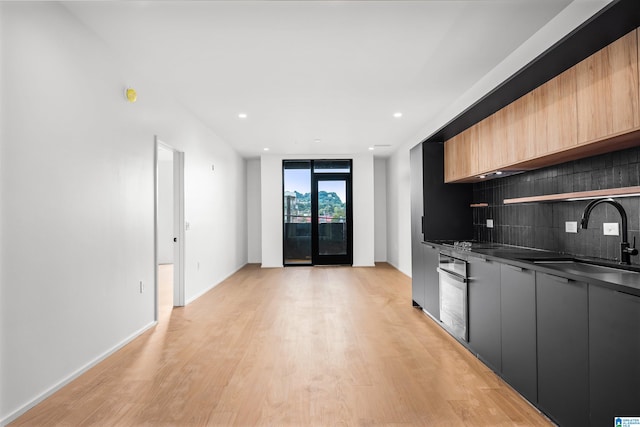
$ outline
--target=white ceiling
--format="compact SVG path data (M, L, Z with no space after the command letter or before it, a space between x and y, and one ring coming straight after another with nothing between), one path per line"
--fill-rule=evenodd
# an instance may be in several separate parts
M439 119L493 69L569 5L590 0L346 1L176 1L62 2L66 7L109 45L139 75L161 82L162 88L246 157L260 156L266 147L273 153L314 155L361 153L376 145L374 154L384 156L413 139L428 137L419 133ZM402 112L402 118L393 118L395 112ZM247 113L247 119L238 118L239 113Z

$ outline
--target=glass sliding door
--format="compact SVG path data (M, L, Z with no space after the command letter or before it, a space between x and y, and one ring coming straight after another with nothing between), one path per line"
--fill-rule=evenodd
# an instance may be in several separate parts
M318 202L317 206L318 224L318 255L345 255L347 252L346 203L346 181L343 179L330 180L326 179L317 179L317 190Z
M351 160L308 160L304 161L283 161L283 212L284 228L283 251L284 265L316 265L337 264L352 265L352 226L351 203Z
M312 265L312 248L311 223L312 219L311 208L311 161L283 161L283 230L284 234L283 241L283 265Z
M314 248L314 264L352 264L351 247L351 218L349 206L350 186L349 179L342 174L338 175L314 175L315 202L314 236L316 236Z

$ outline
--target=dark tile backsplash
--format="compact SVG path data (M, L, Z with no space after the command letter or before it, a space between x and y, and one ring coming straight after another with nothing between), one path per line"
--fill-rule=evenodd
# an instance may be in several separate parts
M512 176L485 181L473 185L474 203L488 203L489 207L473 209L475 240L487 242L495 242L554 251L579 256L595 257L611 260L620 260L620 236L603 236L603 222L617 222L621 225L621 219L616 209L609 205L599 205L593 210L586 230L580 229L579 222L584 208L589 201L571 201L508 205L503 204L503 199L540 195L632 186L640 186L640 147L570 162ZM614 198L625 208L628 218L629 242L633 243L634 236L640 246L640 197ZM565 221L578 221L578 234L565 232ZM486 219L494 219L494 229L486 228ZM632 264L640 264L640 257L632 256Z

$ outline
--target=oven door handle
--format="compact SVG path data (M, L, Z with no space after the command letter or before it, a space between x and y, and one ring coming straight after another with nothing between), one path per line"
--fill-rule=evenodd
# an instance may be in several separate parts
M448 271L441 268L437 268L438 273L447 275L450 278L456 281L463 283L467 283L468 279L464 277Z

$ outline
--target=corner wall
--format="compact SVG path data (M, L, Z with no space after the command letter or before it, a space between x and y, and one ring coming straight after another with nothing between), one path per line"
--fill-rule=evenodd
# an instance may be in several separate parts
M375 223L375 262L387 262L387 170L387 160L383 158L374 158L374 187L375 195L374 199L375 211L374 215Z
M410 189L410 146L405 146L397 150L387 161L387 216L388 220L387 237L387 252L388 262L404 274L411 276L411 212Z
M193 226L186 234L186 299L192 300L246 264L246 198L237 196L245 193L246 173L244 162L233 149L151 84L128 69L97 37L83 26L63 6L53 2L4 2L0 4L1 75L0 106L2 126L0 182L1 231L0 275L0 425L8 422L154 323L154 134L185 154L185 217ZM139 92L136 104L127 104L122 93L129 83ZM146 291L139 293L139 281L144 282Z
M261 166L260 159L251 159L247 161L247 190L246 194L247 200L247 210L248 218L247 227L248 263L261 263L262 257L262 235L261 212Z

